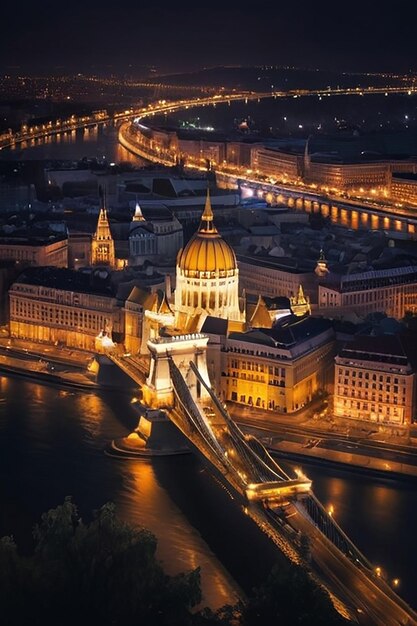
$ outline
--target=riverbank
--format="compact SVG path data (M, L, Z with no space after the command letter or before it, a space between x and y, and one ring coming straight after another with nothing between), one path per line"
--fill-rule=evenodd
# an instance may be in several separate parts
M310 450L303 448L298 444L291 442L286 442L272 447L266 445L269 452L275 457L278 463L280 458L294 462L302 463L303 461L312 464L325 467L335 467L345 471L363 474L372 477L380 479L396 481L402 480L417 481L417 466L409 465L390 461L389 463L383 460L373 458L360 454L352 454L340 452L317 450Z
M391 480L417 480L417 451L415 446L400 444L393 442L378 441L361 437L350 437L337 433L305 428L301 426L277 423L273 425L255 420L240 420L235 418L241 429L248 434L252 434L259 438L271 454L281 459L299 463L305 462L311 464L333 467L366 475Z
M80 350L74 350L5 337L0 337L0 372L16 377L24 378L45 384L56 385L87 391L96 391L103 387L94 380L94 375L90 374L87 368L94 355Z

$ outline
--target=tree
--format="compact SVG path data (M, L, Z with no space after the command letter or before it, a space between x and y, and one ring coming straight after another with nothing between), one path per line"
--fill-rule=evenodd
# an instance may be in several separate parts
M142 528L135 528L117 519L113 503L103 506L89 525L84 524L70 498L66 498L62 505L45 513L34 531L35 547L33 555L26 560L19 556L12 538L2 538L0 545L0 604L2 608L2 622L10 626L46 626L53 625L67 626L77 623L108 625L187 626L192 620L191 609L201 602L200 569L174 576L167 576L155 556L157 543L153 534Z
M33 554L27 557L20 555L12 537L3 537L0 541L0 603L2 624L9 626L71 626L78 624L109 626L273 626L337 626L345 623L336 613L327 595L308 575L301 567L284 563L274 568L265 583L255 590L246 603L240 602L233 606L227 605L215 611L207 608L197 612L192 610L201 602L200 569L170 577L165 573L156 558L157 540L147 529L134 527L118 519L113 504L106 504L96 512L91 524L84 524L73 501L68 496L63 504L43 514L33 533L35 544Z
M242 626L271 626L275 624L281 626L340 626L347 623L335 610L326 592L314 582L308 574L299 566L289 564L275 566L265 583L255 590L243 610Z

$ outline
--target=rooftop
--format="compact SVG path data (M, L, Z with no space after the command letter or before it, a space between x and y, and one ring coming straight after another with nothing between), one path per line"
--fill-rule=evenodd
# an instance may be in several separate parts
M110 283L111 274L106 270L98 268L90 272L77 271L64 268L46 267L31 267L24 270L19 276L14 284L24 284L48 287L65 291L95 294L110 297L114 297L114 289Z
M399 335L365 336L359 335L351 342L345 345L339 355L340 357L348 359L366 361L389 363L398 365L407 366L409 361L405 346L404 347L402 339Z
M277 323L270 329L260 329L254 330L244 333L230 333L229 338L257 344L261 344L278 348L291 348L325 332L332 329L332 322L326 319L310 317L299 319L293 317L289 320L281 324Z

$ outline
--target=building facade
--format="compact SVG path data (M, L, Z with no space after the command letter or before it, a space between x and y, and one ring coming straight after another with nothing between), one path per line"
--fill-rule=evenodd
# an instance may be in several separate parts
M221 383L223 398L228 401L248 406L284 413L294 413L310 402L318 391L325 388L332 376L334 353L334 333L330 323L326 320L309 317L295 322L293 320L269 329L258 329L243 333L231 333L226 341L225 358Z
M129 265L142 265L145 261L149 261L164 264L169 264L174 262L179 249L183 247L183 229L181 224L175 216L165 207L159 207L153 211L149 211L150 215L148 220L145 218L138 203L136 203L135 212L130 226L129 239Z
M56 235L48 237L40 237L29 235L26 237L21 236L0 237L0 260L15 261L26 265L35 266L52 266L66 268L68 265L68 237Z
M279 259L271 257L262 257L238 255L238 261L241 289L245 289L248 293L257 294L272 297L282 296L288 298L296 296L301 285L305 294L309 299L313 303L317 302L317 289L318 285L317 278L313 270L309 271L307 268L299 267L297 260L285 259L286 263Z
M251 156L251 168L255 171L259 171L260 174L281 180L295 181L300 179L302 175L303 156L298 154L280 151L261 146L253 146Z
M406 312L417 312L417 267L413 266L371 271L353 274L341 277L337 283L326 283L319 285L319 313L335 316L344 314L349 311L353 311L362 316L376 312L384 312L389 316L398 319L402 319Z
M407 205L417 205L417 174L406 174L396 173L392 175L390 191L391 199L397 202Z
M334 415L382 424L406 426L413 421L413 408L415 396L415 375L402 341L398 336L387 335L376 337L359 337L345 347L335 359L335 380Z
M22 273L9 289L10 313L10 336L19 338L54 344L62 344L71 347L94 351L96 338L101 332L122 334L124 329L124 317L112 289L106 280L102 280L100 276L89 275L74 271L54 268L29 268Z

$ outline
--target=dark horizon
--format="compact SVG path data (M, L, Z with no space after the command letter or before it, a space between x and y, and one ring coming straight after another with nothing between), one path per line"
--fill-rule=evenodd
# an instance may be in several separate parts
M185 2L180 5L161 3L157 6L141 7L132 2L122 2L116 5L106 0L100 3L94 0L84 5L76 2L66 5L65 12L49 0L41 7L31 4L18 13L13 4L2 7L2 20L5 25L0 42L0 58L3 71L17 70L28 73L48 74L62 68L65 72L88 73L94 68L107 68L115 74L135 74L138 68L154 66L163 73L183 72L220 65L258 66L265 65L289 66L345 72L405 72L417 70L417 53L414 42L414 21L409 2L398 0L395 12L385 13L374 5L367 7L354 0L345 11L336 13L334 6L324 2L319 6L274 6L262 1L244 11L235 1L224 6L215 1L203 8Z

